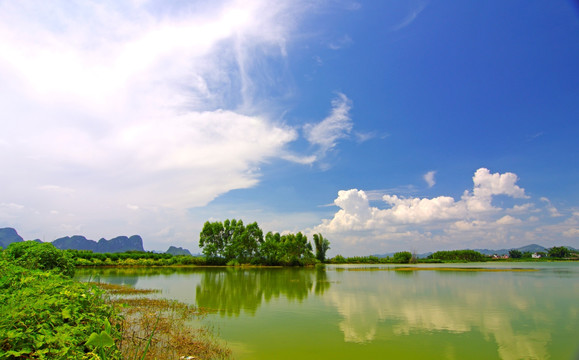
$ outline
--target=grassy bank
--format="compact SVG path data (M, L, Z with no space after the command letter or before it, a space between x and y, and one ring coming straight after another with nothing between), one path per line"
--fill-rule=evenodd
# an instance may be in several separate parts
M65 252L55 249L52 245L28 242L12 244L0 254L0 353L0 360L9 359L176 359L189 356L199 359L224 359L230 357L230 351L219 342L208 328L193 328L188 325L190 321L205 316L204 312L194 307L167 300L147 298L147 292L126 288L113 287L102 284L81 283L72 279L74 272L74 260Z

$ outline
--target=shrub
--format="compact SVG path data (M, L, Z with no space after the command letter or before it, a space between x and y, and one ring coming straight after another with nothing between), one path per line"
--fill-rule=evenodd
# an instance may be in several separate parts
M334 258L330 259L330 263L339 264L347 263L346 262L346 260L343 256L338 254Z
M61 273L72 278L74 274L74 261L69 254L56 248L51 243L39 243L32 241L11 243L3 254L6 258L14 262L14 264L29 269L50 270Z
M115 317L112 308L104 303L100 290L55 273L24 268L0 259L0 267L2 271L0 277L0 337L0 359L81 359L89 355L90 349L84 346L91 334L107 331L112 339L120 339L120 332L115 328L107 329L106 324ZM120 359L120 353L113 347L108 349L107 359Z
M398 252L393 255L393 261L397 263L409 263L412 258L412 253L411 253L408 251L404 251L402 252Z

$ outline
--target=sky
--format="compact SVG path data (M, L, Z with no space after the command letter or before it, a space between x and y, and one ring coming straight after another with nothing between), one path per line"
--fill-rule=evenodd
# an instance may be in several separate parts
M146 250L165 251L171 244L198 253L199 232L205 222L241 218L245 223L258 222L263 231L320 233L332 243L328 255L354 256L404 251L422 252L453 249L514 248L534 243L548 247L566 245L579 248L579 4L573 0L454 2L434 0L382 1L321 0L237 1L155 0L65 1L0 1L0 227L13 227L26 239L50 240L78 234L94 240L140 234Z

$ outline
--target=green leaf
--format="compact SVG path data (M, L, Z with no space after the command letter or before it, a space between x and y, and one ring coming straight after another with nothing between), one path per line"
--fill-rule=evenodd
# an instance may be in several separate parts
M105 347L109 347L114 345L114 341L111 336L104 331L103 331L99 334L93 332L89 337L89 338L85 344L85 345L89 346L93 346L99 348Z
M71 309L65 308L62 311L63 320L64 319L70 319L72 318L70 310Z
M108 319L105 319L105 332L108 334L112 333L111 332L111 325Z

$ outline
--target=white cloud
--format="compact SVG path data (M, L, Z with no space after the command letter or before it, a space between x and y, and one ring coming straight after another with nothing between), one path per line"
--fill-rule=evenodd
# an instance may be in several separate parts
M396 25L392 28L392 31L397 31L402 29L408 26L414 22L418 16L426 7L428 3L429 2L423 1L421 1L409 12L407 16L403 19Z
M526 204L518 205L514 205L513 208L509 209L510 212L515 213L525 213L531 211L536 211L532 209L534 208L534 203L524 203Z
M487 226L487 222L478 220L472 221L461 220L452 224L450 228L451 231L454 230L462 232L463 231L478 231L482 228L486 227Z
M469 232L473 236L491 236L497 241L506 238L506 225L522 224L522 220L503 213L512 209L503 210L491 204L494 196L505 195L514 198L528 198L523 189L516 185L518 179L516 175L511 173L491 173L488 169L482 168L476 171L473 177L473 191L465 191L460 201L446 195L433 198L403 197L396 195L383 195L382 199L386 209L371 206L366 191L355 189L339 191L334 204L340 208L331 219L325 219L312 230L326 234L330 238L342 238L345 243L349 243L363 232L368 241L398 241L396 234L414 233L414 237L418 238L415 232L422 233L422 239L443 243L450 240L429 232L433 230L455 236Z
M340 50L346 47L349 47L353 42L353 41L350 36L346 34L340 38L328 44L328 48L332 50Z
M319 147L321 156L336 146L338 140L348 137L353 125L349 112L351 108L351 101L344 94L339 93L337 98L332 101L332 109L329 116L319 123L315 124L308 124L304 127L305 137L310 143Z
M381 210L370 206L365 192L357 189L339 191L338 196L334 203L341 208L331 220L325 220L323 224L318 227L321 231L336 232L355 229L371 229L396 224L421 224L441 220L464 219L486 212L491 212L499 210L491 205L493 195L508 195L514 197L525 197L524 190L515 184L517 177L513 173L498 174L500 173L490 174L488 169L481 168L477 170L473 178L474 186L472 193L466 191L460 201L455 201L452 197L442 196L430 199L426 198L402 198L396 195L384 195L383 200L390 208Z
M496 221L497 224L502 225L513 225L522 223L522 220L515 218L509 215L505 215Z
M551 217L558 217L562 216L556 207L552 205L551 201L547 198L545 197L541 197L540 200L546 203L546 207Z
M292 154L286 147L299 136L297 130L275 119L263 94L285 94L283 73L264 65L270 60L283 62L300 16L316 5L299 1L279 1L275 3L259 0L174 4L176 9L155 8L144 2L25 1L0 3L0 100L1 116L0 162L12 171L12 177L0 178L0 196L3 202L22 204L22 208L2 206L0 218L31 232L46 231L49 237L67 229L82 230L97 237L139 232L154 234L171 222L186 223L186 208L204 205L229 190L254 186L260 179L259 165L275 157L309 165L319 156ZM325 152L350 130L349 100L340 94L330 116L320 124L312 125L311 139ZM48 222L45 215L51 213L59 218ZM332 136L330 142L316 137L325 134Z
M423 175L423 177L424 179L428 185L429 188L432 188L436 183L434 176L435 178L436 171L430 171Z
M563 236L572 238L576 238L579 237L579 228L571 228L563 232Z

